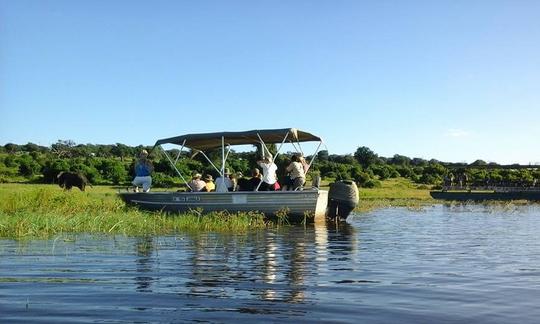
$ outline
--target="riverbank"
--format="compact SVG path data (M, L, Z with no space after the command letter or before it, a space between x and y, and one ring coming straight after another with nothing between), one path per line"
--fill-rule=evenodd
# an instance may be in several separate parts
M0 237L18 239L51 237L65 233L85 233L135 235L163 235L186 231L240 232L249 230L266 228L268 225L261 213L240 213L236 214L220 213L213 213L201 217L198 213L194 212L181 217L171 217L164 213L143 211L126 205L117 197L115 188L95 186L84 192L78 190L64 191L57 186L51 185L17 184L0 184Z
M360 188L359 193L360 197L360 201L356 211L361 212L366 212L376 209L394 207L420 208L424 206L432 204L436 202L430 195L428 186L414 183L407 179L399 178L401 179L391 179L381 182L381 187L377 188Z
M275 225L267 222L261 213L240 213L236 214L214 213L201 217L196 213L188 214L182 217L171 217L164 213L143 211L126 205L116 195L118 189L110 186L96 186L88 188L85 193L76 189L65 191L55 185L25 184L0 184L0 237L19 239L54 236L64 233L95 233L133 235L160 235L186 231L206 231L239 232L266 228ZM427 188L419 188L414 184L404 179L384 181L379 189L360 189L360 202L356 212L363 212L379 208L396 207L406 207L417 208L434 202Z

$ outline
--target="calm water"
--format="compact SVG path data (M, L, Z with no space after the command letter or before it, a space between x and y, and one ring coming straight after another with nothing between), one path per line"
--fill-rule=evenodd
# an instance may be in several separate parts
M291 227L242 235L207 234L141 238L80 236L63 236L52 240L23 242L0 240L0 323L66 323L97 322L101 323L146 322L274 322L465 323L539 323L540 314L540 206L489 207L478 205L438 206L418 210L389 209L353 216L348 223L339 226Z

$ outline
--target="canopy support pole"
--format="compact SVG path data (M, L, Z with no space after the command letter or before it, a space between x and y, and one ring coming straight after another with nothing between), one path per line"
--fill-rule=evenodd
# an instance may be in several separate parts
M223 178L224 177L225 165L226 161L231 150L231 148L229 145L227 151L226 155L225 153L225 147L224 136L222 136L222 157L221 170L220 174Z
M221 177L224 177L225 161L225 149L224 140L224 136L221 137L222 143L222 156L221 171L220 173Z
M220 173L219 169L218 169L215 165L203 151L199 151L197 152L201 153L212 166L215 170L216 172Z
M309 164L308 165L307 170L305 171L306 175L309 170L310 170L311 166L315 159L323 142L321 141L318 146Z
M181 147L179 152L175 160L175 164L177 163L184 148L186 141L187 140L184 140Z
M188 183L183 176L176 166L175 164L167 152L159 145L159 147L163 152L164 154L167 158L174 169L188 187L189 187Z

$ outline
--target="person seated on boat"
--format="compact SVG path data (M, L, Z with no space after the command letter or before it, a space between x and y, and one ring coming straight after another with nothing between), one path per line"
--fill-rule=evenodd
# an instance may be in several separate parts
M237 178L238 180L238 173L241 175L241 172L240 172L237 173L231 173L229 174L229 178L232 184L233 185L229 188L229 191L237 191L238 189Z
M262 158L263 159L256 162L262 169L262 182L258 190L261 191L275 191L277 179L276 171L278 169L276 165L273 161L272 155L268 154Z
M151 187L152 181L151 173L153 172L154 168L152 164L148 159L148 153L146 150L142 150L139 156L139 158L135 165L135 177L132 182L135 192L139 192L139 186L143 186L142 187L143 192L149 192Z
M202 177L200 173L194 172L192 176L192 179L188 184L190 191L195 192L199 192L206 188L206 182L205 182L200 178Z
M233 184L229 176L230 176L231 172L227 167L224 171L224 175L217 178L215 183L216 187L216 192L225 192L232 191L233 189Z
M232 182L233 182L233 191L242 191L241 188L241 184L245 178L242 172L238 171L240 172L236 172L233 177L230 177Z
M238 172L237 175L237 182L236 191L251 191L254 189L253 188L250 182L251 179L244 176L242 172Z
M292 162L286 167L286 171L290 172L290 176L292 183L292 188L288 189L290 190L298 190L302 188L305 182L305 174L304 167L298 155L293 155L291 159Z
M262 180L262 176L259 169L258 168L254 168L252 171L252 176L250 180L249 178L249 191L255 191L261 182ZM263 185L262 183L261 186Z
M214 181L213 183L213 178L211 174L207 174L206 176L205 174L204 180L206 184L206 186L204 190L202 191L212 192L213 190L214 192L216 187Z
M250 180L248 179L242 175L241 177L237 177L237 182L236 191L246 191L247 183Z

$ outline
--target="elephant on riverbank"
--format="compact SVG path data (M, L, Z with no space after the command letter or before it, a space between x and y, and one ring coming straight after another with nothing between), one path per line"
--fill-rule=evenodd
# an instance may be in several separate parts
M65 190L69 190L73 187L78 187L81 191L85 191L85 187L88 185L92 186L91 185L85 175L81 173L69 172L60 172L57 176L59 186L65 189Z

